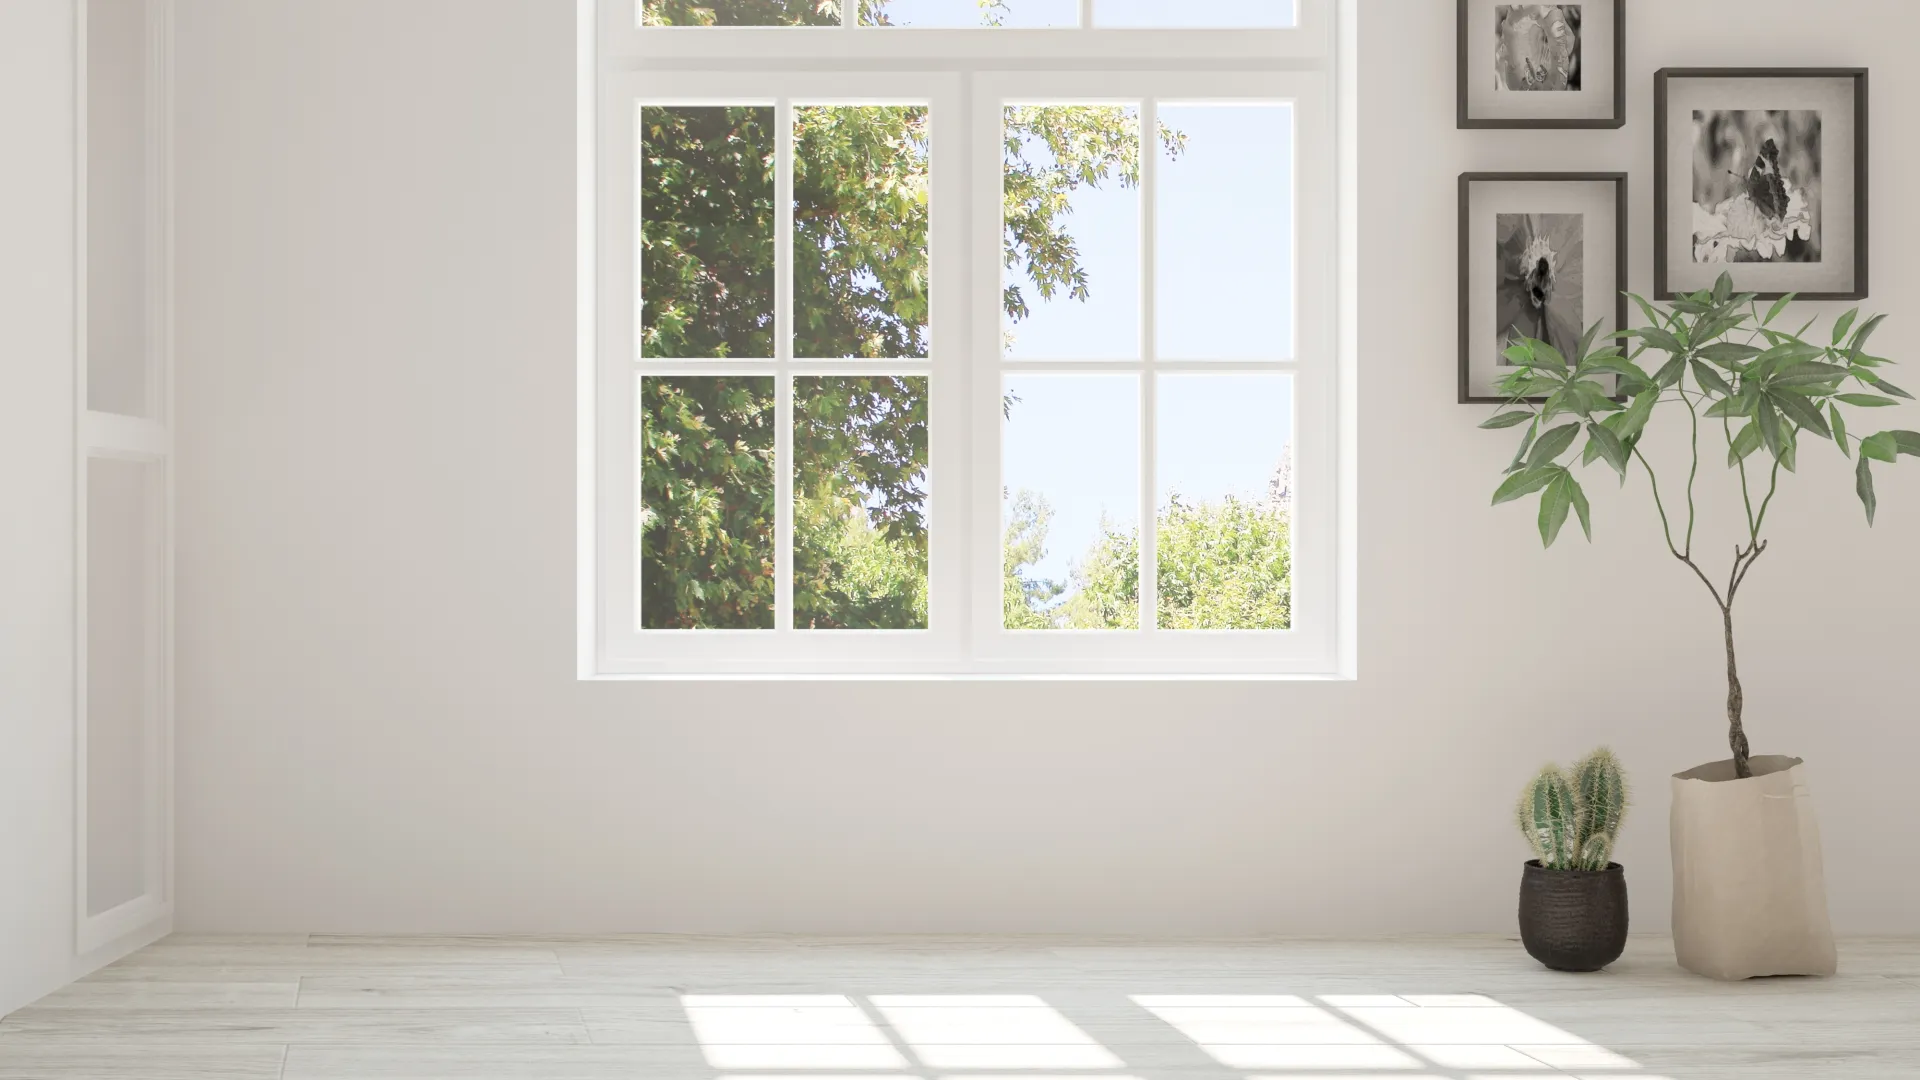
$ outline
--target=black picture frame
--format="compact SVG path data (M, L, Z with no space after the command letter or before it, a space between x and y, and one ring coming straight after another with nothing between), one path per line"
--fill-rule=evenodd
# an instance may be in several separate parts
M1850 78L1853 82L1854 168L1853 288L1848 291L1799 291L1794 294L1802 300L1861 300L1869 295L1868 223L1869 219L1869 89L1867 68L1781 67L1749 68L1675 68L1660 68L1654 75L1654 294L1657 299L1670 300L1680 295L1670 287L1668 259L1670 201L1668 191L1669 82L1674 79L1699 78L1728 79ZM1757 299L1773 300L1786 295L1784 291L1757 292ZM1731 271L1739 264L1728 264Z
M1614 37L1612 115L1608 117L1546 118L1476 118L1469 115L1468 76L1470 49L1468 24L1471 4L1484 0L1457 0L1456 61L1456 125L1458 129L1616 129L1624 127L1626 120L1626 0L1613 0ZM1605 0L1584 0L1599 7Z
M1471 300L1469 284L1472 257L1469 218L1472 184L1486 181L1515 182L1610 182L1614 184L1615 234L1614 330L1628 329L1627 277L1629 262L1629 174L1625 172L1473 172L1461 172L1458 181L1458 404L1502 404L1510 399L1499 396L1473 394L1470 376L1470 356L1472 352ZM1530 398L1525 400L1539 402L1545 398Z

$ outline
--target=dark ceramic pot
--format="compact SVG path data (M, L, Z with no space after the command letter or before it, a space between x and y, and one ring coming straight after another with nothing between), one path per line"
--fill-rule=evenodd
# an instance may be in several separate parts
M1522 940L1528 953L1550 969L1579 972L1596 971L1617 959L1624 951L1628 930L1628 900L1622 865L1611 862L1604 871L1547 870L1536 860L1529 860L1524 867L1519 904L1519 923Z

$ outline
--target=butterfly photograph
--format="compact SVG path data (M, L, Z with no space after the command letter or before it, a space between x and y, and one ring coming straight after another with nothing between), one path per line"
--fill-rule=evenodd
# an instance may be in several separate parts
M1723 269L1731 273L1738 289L1776 297L1792 291L1808 298L1856 298L1866 295L1865 72L1846 69L1666 69L1656 74L1656 291L1663 299L1710 285Z
M1821 113L1811 110L1698 110L1693 113L1693 257L1695 262L1820 262Z

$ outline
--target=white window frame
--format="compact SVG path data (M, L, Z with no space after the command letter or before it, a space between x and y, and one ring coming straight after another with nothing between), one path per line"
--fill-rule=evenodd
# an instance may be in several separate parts
M848 677L1335 677L1350 673L1351 569L1349 374L1340 360L1334 75L1334 0L1299 0L1295 30L985 30L874 28L639 28L636 0L581 0L581 430L580 673L583 678ZM1153 356L1153 154L1142 154L1142 357L1128 362L1018 361L1001 357L1001 105L1035 100L1140 103L1145 126L1158 102L1283 101L1293 106L1295 340L1267 361L1159 361ZM1007 372L1128 371L1141 376L1142 613L1153 612L1154 379L1157 372L1281 372L1293 377L1294 628L1286 631L1158 631L1148 616L1137 631L1006 631L1002 626L1001 386ZM777 375L778 608L773 630L636 630L636 404L639 374ZM930 107L930 358L917 361L811 361L792 358L790 112L794 104L924 104ZM773 104L778 146L775 360L647 360L637 356L637 129L640 104ZM791 629L791 376L856 372L925 375L929 380L929 628L923 631Z

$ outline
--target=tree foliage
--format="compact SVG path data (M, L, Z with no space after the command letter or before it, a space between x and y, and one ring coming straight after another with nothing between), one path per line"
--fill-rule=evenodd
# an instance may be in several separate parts
M767 628L773 626L775 487L773 480L775 387L773 377L705 376L685 379L649 377L642 380L643 423L640 428L641 486L641 613L647 628Z
M1291 624L1291 552L1288 513L1274 506L1228 497L1216 502L1192 502L1176 496L1156 515L1157 626L1162 629L1288 629ZM1005 553L1004 621L1008 629L1133 629L1139 626L1140 570L1138 529L1107 526L1071 570L1069 584L1037 577L1032 568L1046 556L1045 541L1052 514L1044 498L1024 489L1010 501Z
M642 25L655 26L835 26L841 23L842 0L643 0ZM856 15L861 25L891 25L887 10L889 0L860 0ZM975 0L984 25L998 25L1007 12L1007 0Z

